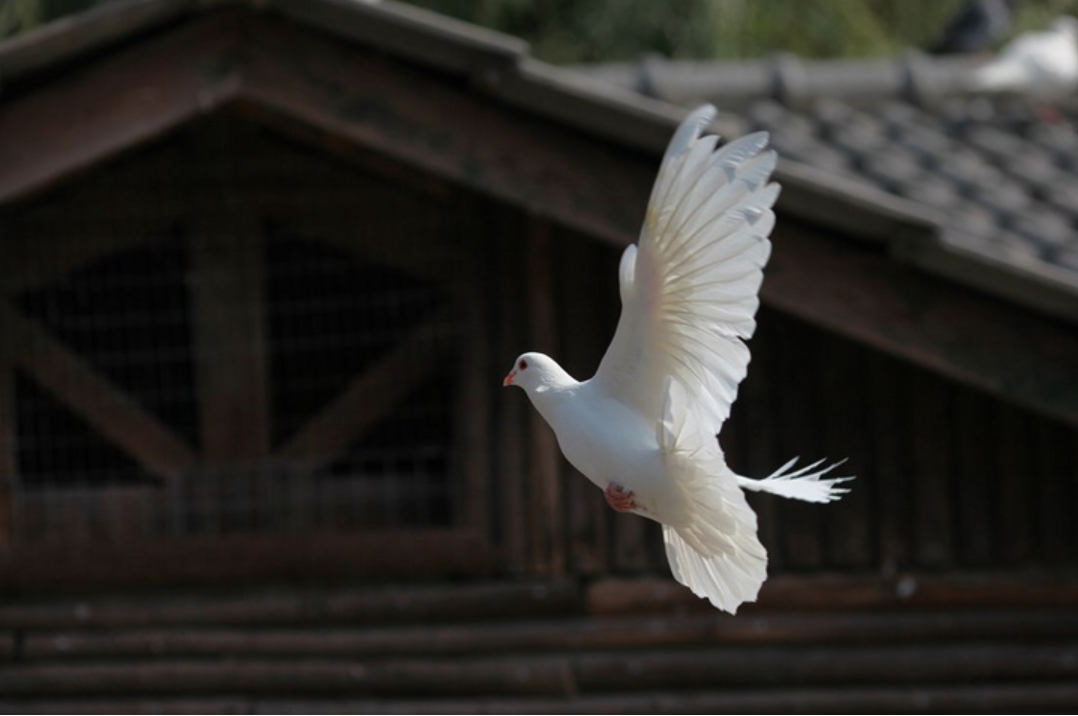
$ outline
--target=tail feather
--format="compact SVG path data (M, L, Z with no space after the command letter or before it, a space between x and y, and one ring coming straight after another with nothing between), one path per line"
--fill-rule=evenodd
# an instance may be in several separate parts
M792 499L821 503L836 501L844 494L850 491L839 484L855 479L851 476L821 479L825 475L846 461L842 460L821 469L815 470L825 461L821 460L794 471L789 471L796 463L798 458L794 458L765 479L756 480L740 476L737 477L738 484L744 489L754 491L765 492Z

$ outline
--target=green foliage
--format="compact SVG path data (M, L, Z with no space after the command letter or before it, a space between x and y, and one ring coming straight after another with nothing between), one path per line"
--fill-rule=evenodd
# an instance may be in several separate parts
M741 58L756 57L782 51L815 58L893 55L908 47L922 47L935 37L951 15L967 0L409 0L418 5L528 39L535 56L554 63L610 62L630 60L650 51L677 58ZM0 0L0 37L20 32L53 18L115 0ZM1062 13L1078 14L1078 0L1024 0L1015 31L1046 27L1051 18Z
M677 57L698 57L707 55L713 42L712 31L713 2L706 0L412 0L416 4L525 38L531 43L533 54L548 61L559 63L575 63L634 59L642 50L653 51Z
M411 0L416 4L522 37L532 42L533 55L554 63L574 63L628 60L650 51L681 58L749 58L782 51L813 58L884 56L928 44L966 0ZM1078 12L1078 0L1025 0L1017 19L1016 31L1046 27L1050 19L1058 14Z
M39 0L0 0L0 38L9 36L38 25L41 21L41 9Z
M56 19L68 14L85 10L115 0L0 0L0 38L12 35L32 29L40 24Z
M896 54L910 47L923 47L936 38L951 17L965 4L965 0L717 0L713 4L719 10L711 55L715 57L753 57L780 51L814 58L883 56ZM1025 0L1016 19L1015 32L1044 28L1053 16L1078 10L1076 0Z

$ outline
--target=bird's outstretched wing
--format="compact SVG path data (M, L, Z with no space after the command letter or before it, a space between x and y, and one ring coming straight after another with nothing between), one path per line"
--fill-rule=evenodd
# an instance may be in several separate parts
M717 435L745 376L750 355L743 341L753 335L763 268L770 254L769 235L776 221L772 209L780 188L768 181L777 161L774 152L766 151L767 133L751 134L716 149L717 136L699 137L715 116L715 109L707 104L691 113L674 134L656 179L638 246L630 246L622 257L620 269L621 316L615 336L594 378L608 393L658 422L666 399L665 378L671 375L693 399L694 412L703 420L701 428Z

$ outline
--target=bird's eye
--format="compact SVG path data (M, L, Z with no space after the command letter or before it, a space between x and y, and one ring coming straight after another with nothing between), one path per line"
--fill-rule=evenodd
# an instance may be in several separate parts
M528 368L528 363L525 359L521 359L518 363L518 368L522 371Z

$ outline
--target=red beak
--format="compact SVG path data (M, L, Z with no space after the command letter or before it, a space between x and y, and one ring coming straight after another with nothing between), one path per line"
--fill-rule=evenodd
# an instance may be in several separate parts
M517 373L517 370L512 370L507 374L503 380L503 387L507 387L513 384L513 380Z

